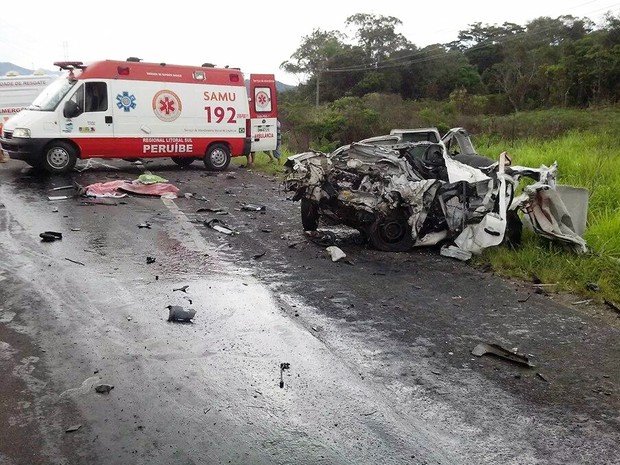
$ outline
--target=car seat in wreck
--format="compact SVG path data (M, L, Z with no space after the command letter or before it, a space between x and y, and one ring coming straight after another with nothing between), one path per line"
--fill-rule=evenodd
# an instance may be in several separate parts
M417 143L404 150L402 154L416 173L422 179L436 179L444 181L448 181L448 175L444 157L444 145L433 143Z

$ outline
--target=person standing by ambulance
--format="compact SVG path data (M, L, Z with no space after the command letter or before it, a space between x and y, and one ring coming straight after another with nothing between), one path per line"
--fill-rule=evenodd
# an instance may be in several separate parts
M273 163L275 159L280 163L281 153L281 125L279 120L280 119L276 120L277 132L277 144L275 150L267 151L265 152L268 156L271 163Z
M281 157L281 124L278 118L277 121L277 142L276 149L271 151L269 156L275 158L278 162L279 164Z

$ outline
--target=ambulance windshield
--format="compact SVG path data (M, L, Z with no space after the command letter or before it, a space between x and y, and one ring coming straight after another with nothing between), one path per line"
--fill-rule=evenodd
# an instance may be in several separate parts
M39 94L39 95L28 108L29 110L44 111L54 111L59 103L74 85L77 81L73 79L68 79L66 73L54 81Z

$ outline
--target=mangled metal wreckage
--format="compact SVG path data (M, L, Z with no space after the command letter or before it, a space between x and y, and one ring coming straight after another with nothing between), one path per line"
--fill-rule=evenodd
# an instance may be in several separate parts
M374 248L386 251L404 251L413 247L441 245L441 254L465 260L487 248L508 240L519 242L521 234L521 212L535 231L578 252L586 252L586 242L576 233L570 214L556 190L557 164L535 168L512 166L509 155L504 152L497 161L472 153L472 147L467 136L463 141L467 153L449 154L444 142L399 142L392 145L379 145L361 142L342 147L329 154L311 150L288 158L285 188L294 193L292 200L301 200L301 216L304 231L316 231L320 221L328 225L345 225L359 230L363 238ZM516 196L520 181L524 176L533 180Z

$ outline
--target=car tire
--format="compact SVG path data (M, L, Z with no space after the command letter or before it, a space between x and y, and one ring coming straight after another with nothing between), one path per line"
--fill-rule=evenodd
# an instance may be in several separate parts
M77 161L77 156L76 149L70 143L63 141L54 141L46 146L43 152L43 159L41 165L41 167L51 174L61 174L69 172L74 168Z
M204 157L204 162L205 166L208 170L215 171L221 171L225 170L228 166L231 160L231 156L229 147L225 144L217 143L219 144L214 144L208 148L207 152Z
M187 167L191 165L194 161L196 159L189 157L171 157L172 161L176 164L181 167Z
M504 237L504 242L508 245L513 248L518 248L521 246L523 226L523 223L521 219L517 210L508 210L506 214L507 218L507 222L506 229Z
M302 225L305 231L316 231L318 227L319 217L318 208L318 204L307 198L301 198L301 215Z
M368 231L369 244L374 248L378 250L390 252L400 252L408 250L412 248L414 244L411 226L407 223L407 218L404 212L394 211L379 217L370 227Z

